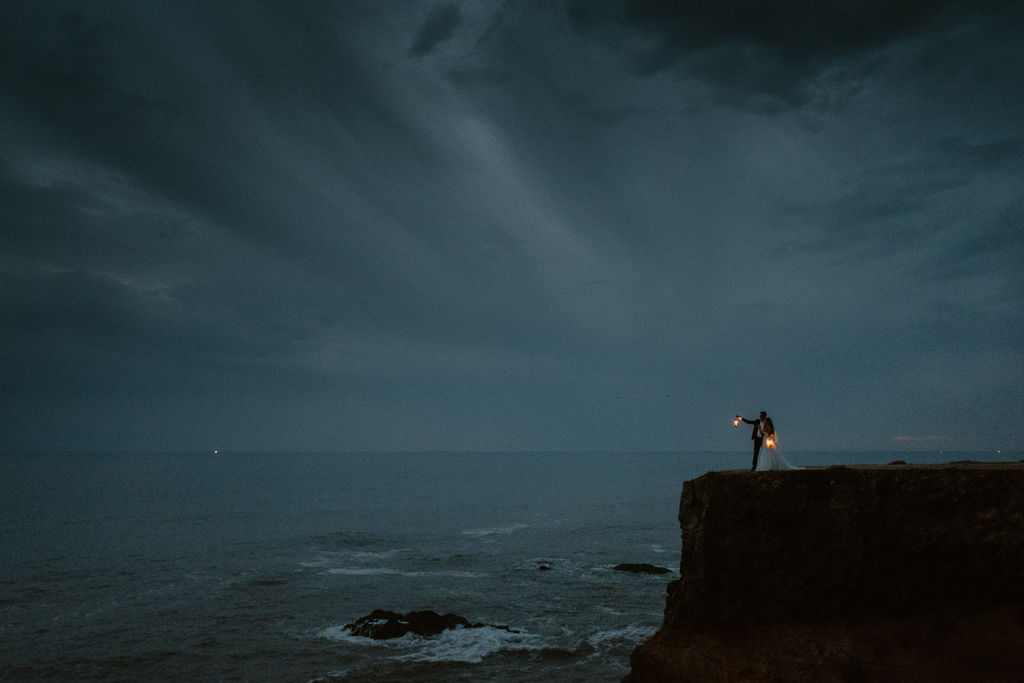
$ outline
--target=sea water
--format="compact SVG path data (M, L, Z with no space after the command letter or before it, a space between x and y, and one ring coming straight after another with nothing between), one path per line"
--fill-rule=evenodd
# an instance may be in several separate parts
M616 681L628 672L630 652L660 626L666 582L678 576L680 537L676 518L682 482L712 470L745 468L748 453L653 453L160 454L4 455L0 458L0 678L15 680L133 680ZM450 612L500 628L458 629L428 639L412 635L382 642L354 636L343 626L374 610ZM1018 459L1002 454L797 454L786 454L797 465ZM612 569L624 562L653 564L672 570L664 575L629 574Z

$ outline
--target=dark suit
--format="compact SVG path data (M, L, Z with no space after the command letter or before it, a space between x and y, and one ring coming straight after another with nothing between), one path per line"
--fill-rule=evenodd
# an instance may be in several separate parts
M763 438L759 433L759 428L760 420L748 420L744 418L739 418L745 423L754 425L751 438L754 442L754 446L752 466L752 471L757 468L759 452L762 446ZM765 433L769 435L774 434L774 428L770 418L766 418Z

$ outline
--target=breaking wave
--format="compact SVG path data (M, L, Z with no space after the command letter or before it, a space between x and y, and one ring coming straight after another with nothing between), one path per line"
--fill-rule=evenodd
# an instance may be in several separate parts
M420 662L445 662L474 664L482 662L487 656L500 652L531 651L542 651L549 647L539 635L490 627L460 628L445 631L437 636L425 637L413 634L386 640L377 640L354 635L342 626L331 626L318 633L319 637L351 645L357 645L392 652L390 657L397 661Z
M430 576L456 578L479 578L485 576L483 573L457 570L434 570L430 571L410 570L382 567L340 567L326 570L326 574L352 576L397 576L413 578Z
M529 527L528 524L518 522L500 526L465 530L461 531L462 535L480 538L484 538L492 536L509 535L518 531Z

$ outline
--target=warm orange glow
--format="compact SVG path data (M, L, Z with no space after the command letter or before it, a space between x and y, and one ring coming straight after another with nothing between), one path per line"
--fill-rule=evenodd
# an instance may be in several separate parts
M738 418L734 420L734 427L738 427L740 422L739 418Z
M774 448L776 444L774 438L770 436L768 436L765 440L765 445L769 448Z

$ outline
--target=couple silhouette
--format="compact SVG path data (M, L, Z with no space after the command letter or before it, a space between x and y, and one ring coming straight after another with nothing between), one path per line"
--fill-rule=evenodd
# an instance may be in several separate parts
M735 423L737 427L740 421L754 426L751 437L754 443L753 458L751 471L787 470L800 469L792 465L777 451L777 437L773 423L765 411L761 411L757 420L749 420L737 414ZM759 457L763 444L767 449L764 459Z

